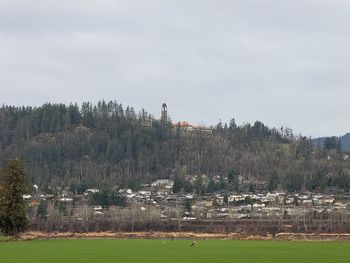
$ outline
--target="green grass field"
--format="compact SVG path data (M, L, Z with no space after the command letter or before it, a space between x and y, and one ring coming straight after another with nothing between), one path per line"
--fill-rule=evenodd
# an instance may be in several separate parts
M3 242L0 243L0 263L73 263L77 262L88 263L107 263L111 262L116 263L138 262L153 263L161 262L172 263L189 262L193 263L200 262L217 263L234 262L240 263L251 262L285 263L292 262L324 263L350 262L350 243L322 242L288 242L266 241L226 241L214 240L198 241L198 247L190 247L191 240L175 240L173 243L168 240L114 240L103 239L99 240L62 240Z

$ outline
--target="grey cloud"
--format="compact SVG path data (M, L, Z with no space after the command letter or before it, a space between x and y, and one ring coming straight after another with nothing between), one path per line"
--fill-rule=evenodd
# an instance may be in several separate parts
M350 131L347 119L349 71L350 17L350 2L343 0L294 0L278 1L242 0L238 1L224 0L213 1L205 0L160 0L138 1L105 0L97 1L3 0L0 4L0 86L1 102L13 104L39 104L46 102L96 101L100 99L115 99L123 103L145 108L158 116L162 101L168 102L171 117L175 120L186 120L198 123L215 124L221 119L226 122L233 116L240 122L252 122L258 119L272 126L290 126L297 132L312 136L340 134Z

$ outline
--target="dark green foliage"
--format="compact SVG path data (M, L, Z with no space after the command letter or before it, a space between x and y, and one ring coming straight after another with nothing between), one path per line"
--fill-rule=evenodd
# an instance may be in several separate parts
M271 192L276 190L278 186L279 182L279 178L277 173L276 171L272 171L272 173L268 179L268 190Z
M184 192L188 193L192 193L193 191L193 187L191 183L187 181L185 181L184 190Z
M185 185L185 183L186 183L184 178L180 176L175 176L174 180L173 191L174 193L178 193L181 192L181 189L182 191Z
M189 199L185 199L184 205L185 209L187 212L191 212L193 203L193 200Z
M23 197L27 190L27 184L24 171L23 166L21 162L17 160L7 160L0 174L0 230L7 235L15 235L25 230L27 223L26 214L25 216L26 206Z
M240 190L240 188L238 176L237 172L236 172L233 168L229 174L228 179L229 183L232 187L235 192L239 192Z
M288 173L285 181L285 185L286 189L290 192L296 192L301 190L304 182L304 178L301 173L293 171L292 171Z
M254 185L252 184L250 184L249 187L249 192L251 193L255 193L256 190Z
M349 174L344 173L344 171L338 171L337 175L335 176L334 181L335 186L336 186L341 189L349 189L350 187L350 178Z
M103 207L108 207L109 205L109 196L107 192L105 191L100 192L94 193L90 199L90 203L93 205L101 205Z
M215 187L215 183L213 179L210 179L207 187L207 193L212 193L216 190Z
M130 177L128 178L122 178L121 181L121 188L128 188L134 191L138 191L140 188L140 182L139 180L135 180L135 178Z
M299 141L297 142L296 147L296 158L303 158L308 160L312 157L311 156L313 150L313 146L312 141L308 139L305 137L301 137Z
M324 149L327 150L335 149L336 150L340 150L341 148L341 140L339 138L332 136L334 137L326 137L324 143Z
M42 200L39 205L37 211L37 216L41 219L46 219L47 213L48 215L47 209L47 205L48 207L47 201L43 200Z
M106 190L99 192L93 194L90 199L90 203L93 205L99 205L103 207L107 207L113 205L125 207L126 205L126 198L122 196L121 196L116 193L112 191L104 191Z
M109 195L109 201L108 205L113 205L122 207L126 207L126 198L123 196L118 195L117 193L113 192L113 193Z
M316 171L316 173L312 174L310 179L309 177L306 183L306 187L309 191L313 191L318 189L323 190L327 187L330 181L330 178L326 176L326 174L320 170Z
M89 187L88 186L86 183L82 183L76 184L77 183L72 183L70 186L70 190L79 195L83 194Z
M195 184L194 185L195 193L199 195L201 195L205 193L205 187L203 183L202 176L200 175L199 174L196 178Z
M228 205L228 196L229 198L228 194L225 194L223 200L224 204L227 205Z

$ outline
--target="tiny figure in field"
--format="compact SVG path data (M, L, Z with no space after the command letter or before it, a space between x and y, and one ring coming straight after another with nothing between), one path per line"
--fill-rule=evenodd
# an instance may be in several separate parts
M190 246L192 247L196 246L194 247L198 247L198 245L196 241L194 240Z
M171 236L171 239L173 243L174 241L174 236Z

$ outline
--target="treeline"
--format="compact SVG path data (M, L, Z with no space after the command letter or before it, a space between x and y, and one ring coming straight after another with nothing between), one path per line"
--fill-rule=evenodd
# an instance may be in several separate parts
M269 190L284 189L292 191L323 189L334 187L348 190L350 186L350 164L338 146L333 147L331 141L326 148L314 148L312 141L307 138L293 135L292 130L287 128L270 128L258 121L253 124L245 124L238 126L233 119L227 124L219 122L212 130L212 134L205 131L186 131L175 127L170 123L164 123L154 118L144 110L137 112L131 107L124 107L119 103L102 101L95 105L89 103L65 105L61 104L46 104L39 107L23 107L3 106L0 110L0 161L13 158L23 159L30 182L48 190L54 186L71 186L80 192L87 187L106 187L116 186L138 189L142 183L148 183L157 178L177 178L181 180L187 175L205 174L210 178L217 176L227 179L233 172L256 181L267 180ZM232 183L231 188L238 190L236 179L230 179ZM219 186L211 184L210 188L216 190ZM230 184L221 186L230 188Z

